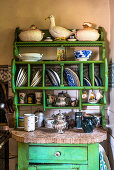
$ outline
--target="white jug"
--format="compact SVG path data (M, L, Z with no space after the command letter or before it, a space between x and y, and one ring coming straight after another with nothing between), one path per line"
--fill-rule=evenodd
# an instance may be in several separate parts
M35 129L35 123L38 122L38 116L33 115L35 114L24 114L24 130L27 131L34 131ZM35 116L37 119L35 122Z

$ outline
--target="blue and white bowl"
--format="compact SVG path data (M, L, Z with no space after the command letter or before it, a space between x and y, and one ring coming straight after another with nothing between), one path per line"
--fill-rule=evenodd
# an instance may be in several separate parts
M87 61L90 57L92 53L92 51L90 50L77 50L79 51L74 51L74 53L76 60L83 61Z

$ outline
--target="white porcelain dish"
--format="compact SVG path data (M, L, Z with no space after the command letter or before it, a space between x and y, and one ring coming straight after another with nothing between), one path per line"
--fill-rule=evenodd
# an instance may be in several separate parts
M67 41L76 41L76 39L74 38L72 39L67 39Z
M43 55L44 54L36 53L24 53L20 54L17 56L20 60L25 61L37 61L41 59Z

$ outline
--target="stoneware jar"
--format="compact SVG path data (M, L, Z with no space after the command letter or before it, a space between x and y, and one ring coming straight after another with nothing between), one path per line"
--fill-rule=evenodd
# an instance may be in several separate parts
M32 25L29 29L21 31L20 35L19 33L19 38L23 41L41 41L43 38L44 33L40 30L34 25Z
M76 35L77 40L82 41L94 41L98 40L98 39L100 35L96 29L92 28L93 26L93 24L88 22L84 22L83 26L84 28L85 29L80 29L76 32L75 37Z
M33 114L24 114L24 130L27 131L34 131L35 129L35 124L38 120L38 116L36 116ZM37 118L37 119L35 122L35 118Z

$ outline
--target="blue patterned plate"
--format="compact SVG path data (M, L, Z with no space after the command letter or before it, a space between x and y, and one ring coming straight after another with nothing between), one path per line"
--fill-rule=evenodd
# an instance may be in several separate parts
M65 68L64 71L64 77L66 81L69 86L80 86L80 82L78 77L76 73L69 68Z

